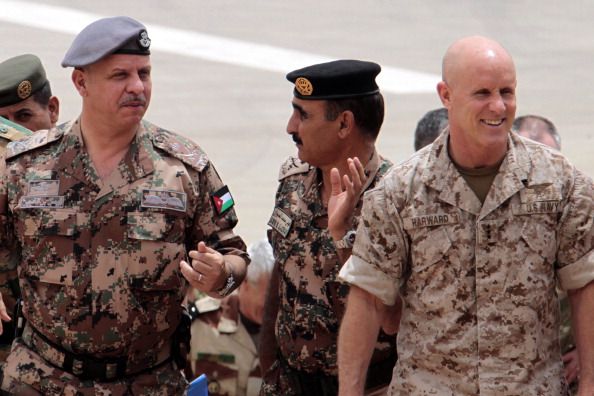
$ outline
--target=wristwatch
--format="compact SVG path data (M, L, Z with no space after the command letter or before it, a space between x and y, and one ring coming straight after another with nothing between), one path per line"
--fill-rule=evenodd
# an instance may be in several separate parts
M337 241L335 239L334 243L336 248L339 249L352 249L356 236L356 231L352 230L349 230L343 237L343 238Z
M230 294L234 287L236 283L232 272L230 272L226 279L225 283L223 285L220 289L216 290L216 293L220 295L221 297L225 297Z

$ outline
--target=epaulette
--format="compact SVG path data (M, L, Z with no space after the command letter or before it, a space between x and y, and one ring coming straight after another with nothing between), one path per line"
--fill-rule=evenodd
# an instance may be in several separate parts
M196 144L190 140L182 136L155 126L145 121L145 126L147 130L152 131L151 135L154 146L159 148L188 165L201 172L206 166L210 162L205 152Z
M299 159L294 157L290 157L281 165L278 178L280 181L290 176L297 174L306 173L311 169L311 165L307 163L303 162Z
M26 128L25 128L2 117L0 117L0 138L9 141L9 142L23 139L29 136L32 136L33 132Z
M17 156L21 154L44 146L60 139L64 135L64 130L61 125L60 127L54 128L47 130L40 130L33 133L33 135L25 139L11 142L7 145L6 160Z

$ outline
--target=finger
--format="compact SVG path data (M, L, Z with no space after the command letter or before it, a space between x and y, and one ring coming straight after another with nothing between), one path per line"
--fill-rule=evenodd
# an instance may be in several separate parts
M362 189L365 179L364 169L363 169L361 164L357 158L353 160L349 159L348 165L349 167L349 171L353 185L354 191L357 197L357 198Z
M8 315L5 304L4 305L3 299L2 301L0 296L0 319L3 321L11 321L11 317Z
M354 157L354 159L353 160L356 167L357 171L359 175L359 178L363 183L367 178L365 171L365 168L361 162L358 157Z
M341 192L342 194L342 188L340 178L340 174L337 168L333 168L332 167L330 176L331 188L331 195L335 196L340 194Z
M197 251L200 253L205 253L210 252L208 251L213 249L208 248L208 246L202 241L200 241L197 246Z
M343 182L347 193L347 197L349 200L354 198L355 196L355 185L347 175L343 175Z
M187 262L182 260L181 262L180 260L180 269L182 273L182 274L191 285L195 285L199 283L200 283L201 279L200 273L194 270Z
M203 273L212 271L212 269L217 269L221 267L223 263L222 255L218 252L214 251L214 253L200 253L198 252L194 255L189 255L192 259L192 266L195 270Z

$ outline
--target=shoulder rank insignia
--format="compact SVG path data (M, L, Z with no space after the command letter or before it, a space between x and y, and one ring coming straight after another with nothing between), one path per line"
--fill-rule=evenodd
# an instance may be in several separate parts
M283 180L285 178L296 174L305 173L309 171L311 166L307 163L303 162L297 158L293 157L289 157L281 166L278 177L279 181Z

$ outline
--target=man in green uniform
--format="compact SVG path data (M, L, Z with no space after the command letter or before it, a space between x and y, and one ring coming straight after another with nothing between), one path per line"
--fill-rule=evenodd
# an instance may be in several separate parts
M268 294L261 338L274 341L261 344L261 363L264 375L263 395L335 395L337 391L337 367L336 345L339 326L350 287L338 281L337 274L350 252L359 216L361 203L359 193L355 203L344 217L344 223L331 228L328 223L332 168L338 168L336 177L356 174L359 181L358 191L370 190L390 167L391 162L381 157L376 150L375 143L383 121L384 101L375 80L380 71L380 66L374 63L354 60L341 60L311 66L289 73L286 78L294 84L293 112L288 122L287 131L297 146L298 158L291 157L281 167L275 207L269 224L272 228L269 235L275 256L275 265ZM378 340L366 390L370 391L388 385L395 360L395 337L384 335Z
M186 276L192 286L212 295L224 296L243 280L248 259L243 241L231 231L237 222L231 195L205 153L193 142L143 119L151 98L150 39L144 25L129 17L112 17L93 22L79 33L62 61L63 67L73 66L72 80L83 101L80 118L9 145L5 161L0 161L0 267L6 266L4 258L14 250L20 255L17 266L23 303L21 319L27 320L20 337L15 340L5 366L1 389L11 394L44 395L182 395L188 383L181 373L189 343L189 321L184 321L182 305L187 288ZM0 302L0 319L9 321L10 317Z
M59 114L59 101L57 97L52 95L51 88L42 64L37 56L29 54L24 54L6 60L0 63L0 154L4 154L7 146L10 142L20 140L31 135L33 131L52 128L56 124ZM13 312L16 300L20 295L15 266L9 265L5 268L9 271L2 276L8 281L0 286L0 291L4 297L4 301L9 312ZM14 333L10 323L7 330L0 337L0 363L4 362L9 352Z
M37 56L30 54L24 54L6 60L0 63L0 116L33 131L50 128L56 125L59 115L59 99L52 94L51 88L41 61ZM0 138L5 137L0 134Z

